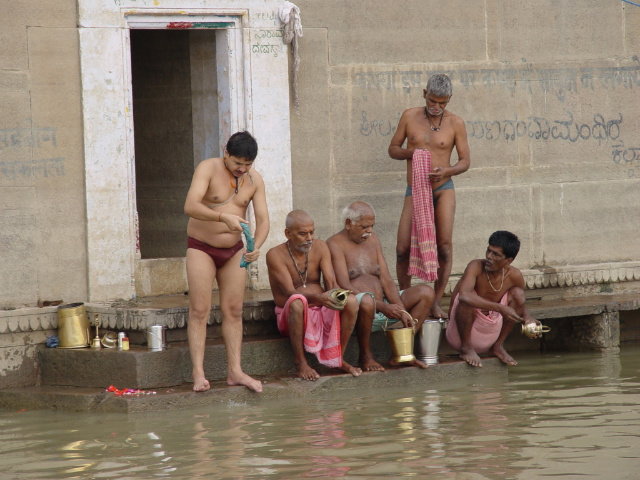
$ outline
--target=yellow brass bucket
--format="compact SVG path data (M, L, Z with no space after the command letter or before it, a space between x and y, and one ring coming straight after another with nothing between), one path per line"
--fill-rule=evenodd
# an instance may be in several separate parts
M58 320L58 326L59 348L81 348L88 347L90 343L90 330L89 321L83 303L73 303L59 306L57 310Z
M415 360L415 355L413 354L414 342L414 328L406 327L403 328L387 329L388 318L383 328L385 334L389 340L393 355L391 360L396 363L411 362Z

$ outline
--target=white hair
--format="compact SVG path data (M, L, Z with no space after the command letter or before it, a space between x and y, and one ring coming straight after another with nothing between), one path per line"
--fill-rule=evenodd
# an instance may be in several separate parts
M372 206L365 202L360 201L354 202L343 209L341 217L344 224L348 218L352 224L357 222L361 220L362 216L369 214L372 214L375 218L375 212Z

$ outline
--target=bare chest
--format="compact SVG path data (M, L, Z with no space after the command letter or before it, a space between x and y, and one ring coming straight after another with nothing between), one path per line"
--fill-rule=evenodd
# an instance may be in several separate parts
M226 205L231 205L243 208L247 207L255 191L255 189L245 177L244 182L241 178L236 189L235 179L221 179L217 178L211 180L206 194L203 200L211 207Z

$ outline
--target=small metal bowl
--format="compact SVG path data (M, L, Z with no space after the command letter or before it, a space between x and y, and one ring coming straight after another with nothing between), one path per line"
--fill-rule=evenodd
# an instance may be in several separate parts
M112 331L108 331L102 336L101 341L101 343L103 347L108 348L116 348L117 344L117 333Z

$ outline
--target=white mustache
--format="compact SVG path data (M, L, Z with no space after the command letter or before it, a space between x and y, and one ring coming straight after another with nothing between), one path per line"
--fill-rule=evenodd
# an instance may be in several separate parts
M362 238L366 238L365 239L370 237L371 235L371 233L365 233L367 234L363 234L362 237Z

